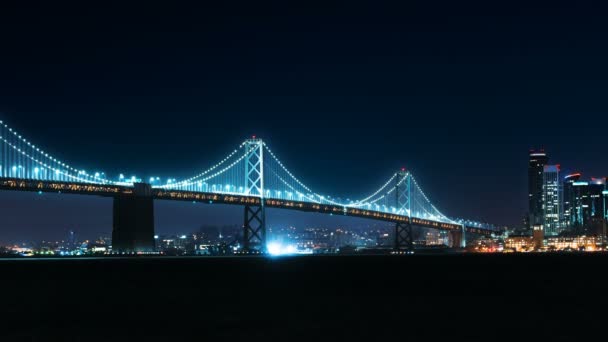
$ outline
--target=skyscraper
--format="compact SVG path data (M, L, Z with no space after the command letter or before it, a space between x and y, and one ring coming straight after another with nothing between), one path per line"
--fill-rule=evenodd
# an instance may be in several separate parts
M558 235L561 231L562 211L561 191L559 177L559 165L545 165L543 173L543 206L544 214L542 223L544 227L545 235L552 236Z
M531 150L529 156L528 178L529 210L528 230L535 225L542 225L544 217L543 200L544 168L548 161L548 158L546 154L543 150L537 151Z
M574 173L564 177L563 186L563 210L564 216L562 224L563 228L572 228L577 220L578 211L577 210L577 192L573 184L579 181L581 177L581 173Z
M606 178L599 179L593 178L589 181L580 181L580 174L568 175L564 180L564 206L565 210L564 225L568 227L574 234L603 235L603 229L605 212L604 205L604 192L606 188Z

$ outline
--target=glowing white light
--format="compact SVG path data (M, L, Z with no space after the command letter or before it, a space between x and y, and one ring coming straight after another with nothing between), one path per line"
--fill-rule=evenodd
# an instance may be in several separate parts
M267 250L270 255L276 256L291 255L299 253L296 247L296 246L289 244L291 245L283 245L280 243L276 242L272 242L267 244Z
M277 243L268 243L267 246L268 253L276 256L281 255L281 245Z

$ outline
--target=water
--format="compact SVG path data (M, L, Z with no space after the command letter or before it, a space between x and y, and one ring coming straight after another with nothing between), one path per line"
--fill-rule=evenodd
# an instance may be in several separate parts
M3 327L0 333L1 340L70 336L74 341L171 340L194 333L202 339L209 337L248 339L258 336L288 340L297 338L330 339L363 338L377 340L409 336L425 340L438 337L493 340L498 336L541 336L545 339L552 336L578 336L603 323L604 315L595 313L608 289L604 276L608 260L608 254L530 254L521 255L349 256L322 256L277 258L225 257L170 258L166 257L0 260Z

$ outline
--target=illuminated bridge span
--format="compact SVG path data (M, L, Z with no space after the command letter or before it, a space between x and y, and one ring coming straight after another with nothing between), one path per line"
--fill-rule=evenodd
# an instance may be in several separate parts
M413 175L404 169L393 174L374 191L365 196L355 199L334 197L313 190L291 172L262 140L254 138L246 140L223 159L207 169L189 178L178 180L171 178L164 180L154 177L145 180L135 177L125 178L122 174L114 179L108 177L102 172L89 172L73 167L49 154L0 121L0 189L11 190L84 194L114 197L113 249L126 251L146 250L154 247L154 229L153 200L173 200L240 205L244 207L243 250L265 252L266 240L265 207L269 207L367 218L395 223L394 249L412 249L412 227L417 226L448 231L452 233L456 245L464 245L464 233L471 233L487 235L499 232L494 226L465 220L449 218L437 209L422 190Z

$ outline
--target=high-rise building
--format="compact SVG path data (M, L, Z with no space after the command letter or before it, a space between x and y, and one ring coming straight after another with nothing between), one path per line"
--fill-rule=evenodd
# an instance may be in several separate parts
M579 181L581 177L581 173L574 173L569 175L565 176L563 183L563 219L562 226L565 228L572 228L577 219L576 200L574 183Z
M603 235L604 217L604 204L603 191L605 191L606 182L606 178L592 178L589 184L589 207L588 214L589 212L588 224L586 227L586 233L597 236Z
M588 224L589 212L588 214L589 206L589 183L586 181L582 181L578 181L573 183L574 200L573 203L573 219L571 223L571 228L577 232L582 232L583 227Z
M604 186L604 190L602 191L603 199L603 224L602 229L603 243L605 244L608 237L608 177L604 178L604 180L605 185Z
M593 178L589 181L580 181L580 174L576 174L567 176L564 181L564 220L563 225L575 234L602 235L603 233L604 220L606 215L604 206L605 204L604 191L606 191L606 178L599 179Z
M546 154L543 150L538 151L530 151L529 157L528 176L529 211L528 229L536 225L542 225L544 217L543 200L544 167L548 162L548 158Z
M544 214L542 224L544 228L545 235L550 236L558 235L561 231L562 209L561 193L559 175L559 165L545 165L543 173L543 198L542 198Z

